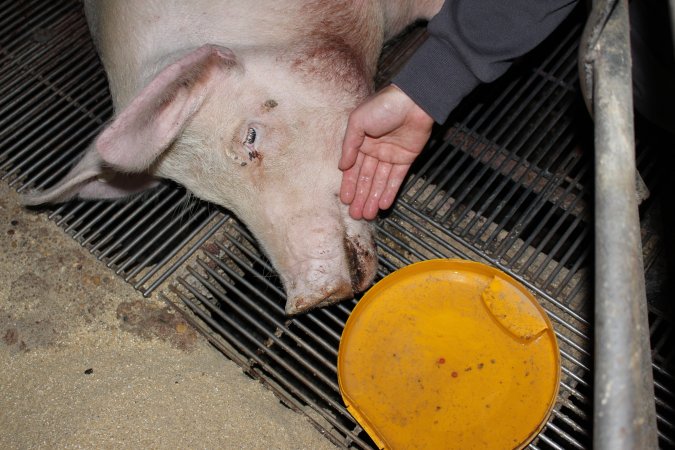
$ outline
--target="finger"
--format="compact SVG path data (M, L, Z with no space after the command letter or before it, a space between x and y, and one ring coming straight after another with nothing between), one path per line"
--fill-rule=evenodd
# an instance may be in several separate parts
M358 178L364 156L363 154L358 154L356 160L350 168L343 172L340 190L340 199L343 203L348 205L352 203L356 192Z
M365 131L354 114L351 114L349 118L343 141L341 158L338 165L339 169L344 171L350 168L355 164L359 150L365 138Z
M384 210L391 207L410 167L410 165L394 165L391 169L387 182L387 184L379 200L379 209Z
M417 155L411 152L405 148L395 143L387 141L392 137L373 138L366 136L359 150L361 152L374 157L381 161L382 161L392 164L411 164Z
M374 175L378 164L378 160L367 155L363 155L363 160L358 177L355 195L350 206L350 215L357 220L363 217L363 208L368 198L371 188Z
M380 161L376 169L369 195L363 210L363 217L370 220L375 218L379 210L379 202L382 195L387 186L388 179L392 168L392 165L388 163Z

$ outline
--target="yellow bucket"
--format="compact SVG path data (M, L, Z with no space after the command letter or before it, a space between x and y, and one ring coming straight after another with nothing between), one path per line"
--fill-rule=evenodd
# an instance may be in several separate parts
M380 448L395 449L504 449L525 447L543 427L555 403L560 377L559 351L553 329L547 315L534 298L521 284L499 270L476 262L450 259L426 261L410 265L387 276L370 289L357 304L347 322L342 335L338 356L338 379L343 399L348 409Z

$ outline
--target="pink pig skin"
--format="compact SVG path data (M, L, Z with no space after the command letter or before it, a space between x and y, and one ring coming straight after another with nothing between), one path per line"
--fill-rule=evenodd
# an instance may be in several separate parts
M156 178L168 178L184 185L197 196L230 209L248 226L280 275L287 294L286 314L292 315L349 298L369 287L377 271L377 258L370 224L351 219L338 198L341 174L337 168L348 113L372 91L372 81L382 43L415 20L435 15L443 1L318 1L278 1L90 0L84 2L87 20L107 74L116 115L63 180L47 191L29 193L23 200L28 204L64 201L77 195L83 198L111 198L127 196L153 186Z

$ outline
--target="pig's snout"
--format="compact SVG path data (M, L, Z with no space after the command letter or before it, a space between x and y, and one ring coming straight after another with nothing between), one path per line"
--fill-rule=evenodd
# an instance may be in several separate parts
M297 279L287 286L287 301L285 309L287 316L305 312L315 308L327 306L340 301L353 298L354 294L361 292L369 287L375 277L377 266L377 259L375 247L371 237L367 239L347 236L344 240L344 257L340 269L341 275L337 276L320 263L303 273L302 280Z
M294 293L290 290L285 308L286 314L290 316L300 313L306 312L312 309L330 305L346 299L352 298L354 294L350 282L346 280L342 280L330 286L323 287L312 293Z

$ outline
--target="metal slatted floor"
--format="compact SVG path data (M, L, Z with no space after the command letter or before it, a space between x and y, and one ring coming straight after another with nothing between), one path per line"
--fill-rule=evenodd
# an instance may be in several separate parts
M395 208L378 221L379 278L408 263L438 257L457 257L487 262L525 283L551 316L559 340L563 366L559 398L550 420L530 448L590 448L592 432L592 188L592 155L591 124L578 91L576 60L582 18L578 15L566 22L544 45L502 79L473 93L453 114L447 125L436 129L422 159L418 160ZM356 299L289 320L283 313L285 298L278 279L247 230L228 212L194 198L177 185L164 184L157 190L124 202L73 201L47 211L51 219L144 295L159 295L185 313L220 350L272 390L289 406L303 413L337 445L373 449L373 443L348 413L341 401L336 376L337 349L341 332ZM3 1L0 17L0 175L19 191L32 187L47 187L60 178L110 117L112 110L104 75L88 34L78 1L51 2L34 0L21 2ZM653 304L650 316L660 446L675 447L675 383L672 373L675 361L671 320ZM416 28L406 38L385 49L377 83L384 83L425 35ZM638 147L638 167L649 188L658 195L659 177L648 145ZM645 232L645 262L654 260L654 236ZM649 200L641 209L645 215L650 207Z

